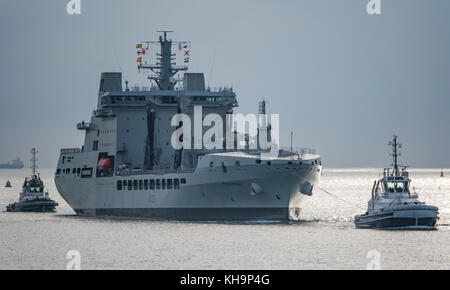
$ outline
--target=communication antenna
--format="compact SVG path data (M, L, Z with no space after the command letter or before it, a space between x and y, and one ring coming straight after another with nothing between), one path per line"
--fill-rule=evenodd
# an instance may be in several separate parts
M176 83L180 81L180 79L175 79L174 76L179 72L188 70L188 66L177 66L175 62L174 63L176 54L172 52L172 45L190 45L190 42L182 41L173 41L167 38L167 33L174 32L169 30L156 31L163 34L159 36L159 41L142 41L142 44L153 45L160 45L160 53L157 53L156 64L139 63L138 67L139 71L142 69L147 71L151 71L153 74L148 76L148 79L154 81L157 85L160 90L174 90Z

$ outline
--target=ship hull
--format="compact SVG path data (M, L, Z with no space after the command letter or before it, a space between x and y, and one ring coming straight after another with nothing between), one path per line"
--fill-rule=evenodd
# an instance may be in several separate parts
M383 213L371 215L363 215L355 217L355 225L360 228L394 229L416 229L418 230L435 229L438 218L438 210L435 206L420 205L418 206L402 206L389 210L385 210Z
M248 221L262 220L275 221L285 221L289 220L289 208L252 208L247 208L127 208L73 209L78 215L91 216L133 217L146 218L158 220L173 220L196 221L237 221L241 220Z
M55 212L55 209L58 205L59 204L51 200L46 200L44 201L37 201L19 202L11 204L7 206L7 212Z
M321 165L312 164L299 166L298 164L289 166L255 166L229 167L225 174L221 168L199 170L193 173L158 175L146 175L118 176L85 180L79 178L63 176L54 178L60 194L74 210L78 215L95 216L105 216L132 217L171 220L244 220L276 220L283 221L300 219L301 206L302 200L312 193L313 185L318 182L321 171ZM125 188L117 190L117 181L156 179L167 179L184 178L188 181L177 190L153 190L147 189L129 190Z

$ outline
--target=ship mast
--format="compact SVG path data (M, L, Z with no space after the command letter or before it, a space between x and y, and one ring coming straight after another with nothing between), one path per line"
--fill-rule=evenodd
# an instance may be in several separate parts
M392 147L392 154L390 154L393 158L394 174L395 176L399 176L398 161L398 156L400 156L399 150L397 149L401 148L401 143L400 145L397 141L398 136L395 135L394 134L392 142L391 140L388 145L391 145Z
M187 42L180 42L174 41L167 39L167 34L174 31L158 31L159 33L163 33L163 35L159 36L159 41L143 41L142 43L147 45L154 44L160 45L160 53L157 53L157 64L139 64L137 69L144 69L151 70L154 74L148 76L148 79L155 81L160 90L173 90L178 80L173 77L180 71L187 71L188 67L186 66L176 66L176 63L174 62L176 54L172 53L172 44L184 45L189 43Z
M32 148L31 150L32 156L31 160L30 158L31 163L31 167L30 167L32 170L32 176L35 176L36 174L37 165L36 164L37 159L35 154L39 152L35 149L37 148Z

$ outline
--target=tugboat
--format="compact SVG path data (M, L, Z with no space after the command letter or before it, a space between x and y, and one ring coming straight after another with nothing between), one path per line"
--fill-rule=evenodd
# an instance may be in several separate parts
M393 168L385 168L383 174L383 178L374 182L372 190L372 197L368 203L368 210L365 214L355 216L354 220L356 227L361 228L396 229L417 229L421 230L432 229L436 229L436 222L438 218L438 208L435 206L427 205L423 202L419 201L417 193L411 192L409 188L411 182L408 171L406 170L407 166L400 166L397 162L399 154L398 149L402 147L397 142L397 136L394 136L393 140L388 144L392 146L393 152ZM401 173L398 167L402 167Z
M5 185L6 188L11 188L12 186L10 181L8 179Z
M57 205L59 204L49 198L49 193L44 191L44 186L43 182L40 177L36 172L37 167L36 164L36 155L37 151L34 147L31 151L32 155L32 160L31 158L32 166L32 174L30 178L26 177L24 182L22 191L20 195L19 201L8 205L7 208L7 212L54 212Z

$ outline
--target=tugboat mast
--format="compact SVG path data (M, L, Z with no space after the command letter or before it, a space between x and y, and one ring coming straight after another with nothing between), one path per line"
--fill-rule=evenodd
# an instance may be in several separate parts
M35 149L37 148L32 148L31 150L32 156L31 160L30 158L31 163L31 167L30 167L32 170L32 176L35 176L36 174L37 165L36 164L37 159L35 154L39 152Z
M388 143L390 144L387 144L392 146L392 152L391 156L393 157L394 175L397 176L399 176L398 161L398 156L400 156L400 154L398 150L398 148L401 148L401 143L400 145L397 141L398 136L394 135L393 139L394 140Z

